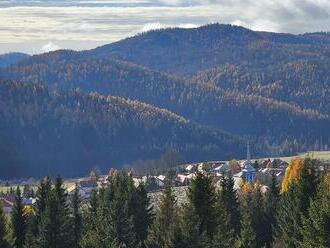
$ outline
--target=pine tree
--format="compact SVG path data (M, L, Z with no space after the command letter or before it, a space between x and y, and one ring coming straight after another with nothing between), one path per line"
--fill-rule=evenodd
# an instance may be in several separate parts
M67 204L67 195L63 186L62 178L58 177L55 181L54 187L49 193L45 201L46 205L45 211L41 217L41 221L39 225L39 236L38 240L40 248L55 248L59 247L64 248L68 248L72 246L72 239L70 223L70 213Z
M24 207L22 203L22 199L21 192L19 187L17 187L16 192L15 200L12 211L12 216L11 218L12 222L12 226L14 243L14 247L18 248L22 248L24 244L27 226L27 220L26 216L24 212Z
M210 248L229 248L234 247L235 241L235 232L232 226L230 221L230 217L223 205L218 204L216 213L217 215L217 226L215 234L207 247Z
M274 239L276 226L276 218L277 206L279 198L279 189L277 184L277 180L275 175L273 172L272 176L271 181L269 188L265 194L264 206L265 220L264 226L265 230L264 235L266 246L266 248L270 248L272 243Z
M199 220L199 234L201 235L205 233L207 236L212 237L214 233L216 225L215 210L216 203L217 201L216 197L215 188L212 182L212 180L208 173L204 172L197 172L196 176L188 190L187 195L189 203L191 206L190 208L192 212L196 213Z
M134 218L132 213L133 209L135 196L135 189L131 187L132 183L132 178L128 176L126 172L123 171L118 173L113 173L109 179L109 186L103 190L100 190L97 202L95 198L91 207L88 213L93 215L92 218L88 218L91 222L87 224L87 229L82 236L81 246L86 248L95 247L103 248L114 247L122 247L131 248L139 247L143 244L141 242L137 237L136 227L134 224ZM95 206L97 206L96 213L95 212Z
M240 225L240 212L239 208L240 208L238 200L236 191L234 188L234 181L230 174L225 176L222 176L220 180L220 188L221 186L219 198L220 204L221 205L223 205L225 210L229 216L231 225L234 229L236 235L240 234L239 233Z
M314 161L310 159L305 159L300 173L297 179L292 181L288 186L288 190L282 193L278 210L277 217L278 228L277 229L277 236L282 239L285 247L296 247L296 245L302 241L303 236L301 231L302 223L302 219L307 216L310 202L314 197L315 195L318 182L314 167Z
M151 223L152 219L152 208L150 207L149 198L147 195L147 192L143 184L141 184L136 188L131 177L128 178L129 190L131 196L129 205L130 209L130 214L132 215L133 219L134 228L138 242L140 243L143 248L144 242L147 237L148 228Z
M303 222L303 240L299 245L304 248L313 247L325 248L330 247L330 173L325 176L322 184L320 184L317 195L314 201L312 202L308 212L309 213L308 217L304 217Z
M151 248L168 248L173 247L174 233L175 225L177 221L177 217L176 202L175 197L172 193L171 185L166 185L161 198L157 212L156 217L152 225L149 229L148 235L148 239L146 241L146 247Z
M266 237L265 230L266 222L264 208L264 204L263 206L264 201L263 196L261 192L261 188L260 184L256 183L253 188L253 190L249 197L251 197L250 204L245 207L249 207L251 212L251 218L252 226L256 235L256 247L264 247L264 246L266 242L265 237Z
M3 208L2 202L0 200L0 247L3 248L9 248L9 243L7 239L8 237L8 225L7 220L4 213Z
M183 243L182 247L197 248L202 248L206 238L206 231L205 231L201 233L200 227L201 225L201 221L198 214L197 213L192 204L186 204L183 208L182 212L180 225L180 229L176 230L180 233L181 237L177 235L175 239L177 243L179 241Z
M72 208L72 213L73 219L72 219L73 239L73 248L78 248L81 246L79 245L82 231L82 218L81 214L80 209L81 200L79 194L79 189L80 188L76 187L73 194L71 202Z
M51 181L49 177L44 177L40 182L36 194L37 201L36 202L34 209L35 214L33 215L28 216L27 221L28 225L27 226L27 230L25 244L25 248L39 248L40 236L40 228L41 222L45 212L48 200L49 197L51 193L52 187Z
M239 248L253 248L257 247L256 236L256 234L252 226L251 215L248 211L245 211L243 214L241 221L241 228L240 235L236 243L236 247Z

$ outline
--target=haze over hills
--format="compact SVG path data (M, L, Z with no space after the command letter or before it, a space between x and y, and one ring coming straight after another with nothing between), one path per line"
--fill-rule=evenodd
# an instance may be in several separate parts
M315 33L299 35L257 32L241 27L227 25L213 24L193 29L168 29L152 31L108 45L81 52L62 50L29 57L0 70L0 78L32 84L44 85L51 91L60 91L66 100L75 102L77 97L70 90L78 88L81 93L74 92L84 99L90 97L89 92L97 92L103 95L117 96L147 103L152 112L158 112L161 108L187 122L189 127L175 128L175 135L182 138L175 143L162 138L173 135L168 129L147 133L148 138L161 145L154 149L154 145L146 146L145 150L139 152L112 142L110 147L117 151L116 156L93 155L105 160L125 162L156 156L167 146L174 147L186 155L186 159L190 161L196 158L203 160L212 159L222 159L230 154L234 157L242 154L241 148L235 149L231 140L238 142L236 137L251 140L255 147L255 155L281 155L329 145L330 141L329 129L330 125L330 77L329 73L330 57L330 35L326 33ZM134 144L134 135L128 132L126 143ZM78 118L90 118L91 113L82 111ZM96 147L108 141L104 138L93 142ZM17 116L22 108L20 101L16 101ZM58 108L41 109L49 115ZM186 144L196 145L196 149L185 150ZM165 125L170 120L162 116L159 121ZM119 125L124 129L127 120L123 119ZM125 148L133 151L130 156L126 156ZM187 132L193 138L185 139ZM224 131L233 135L223 136ZM12 91L14 96L21 91ZM199 150L199 156L192 155ZM29 120L33 120L37 116L33 115ZM147 122L147 118L143 123L142 128ZM203 140L207 143L197 143ZM138 130L137 125L132 128ZM40 122L42 129L44 124Z

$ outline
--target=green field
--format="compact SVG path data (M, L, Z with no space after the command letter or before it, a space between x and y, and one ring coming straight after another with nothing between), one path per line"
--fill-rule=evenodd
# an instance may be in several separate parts
M330 151L308 151L310 152L300 153L298 154L293 156L281 157L274 157L283 160L287 162L288 162L294 158L304 158L308 157L312 158L317 159L328 161L330 161ZM261 158L257 160L262 160L267 159L269 158Z

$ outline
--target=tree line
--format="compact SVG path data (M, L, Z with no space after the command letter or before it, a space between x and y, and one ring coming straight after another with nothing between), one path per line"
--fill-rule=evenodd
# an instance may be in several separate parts
M132 247L153 248L177 248L190 247L194 248L257 247L318 247L325 248L330 246L330 173L316 173L314 161L310 159L300 160L299 166L293 165L290 177L291 182L281 189L274 175L267 191L263 191L260 184L243 183L237 192L234 188L234 179L229 175L221 176L219 191L215 186L214 179L208 172L196 172L195 178L187 190L187 203L179 205L170 184L165 187L158 204L152 205L143 184L136 186L130 173L126 171L113 171L108 179L108 186L93 190L89 202L82 204L77 187L72 195L68 196L64 188L62 179L58 176L53 183L49 177L42 179L38 188L36 204L29 210L23 207L20 189L17 188L15 203L10 218L6 218L0 207L0 247L35 248L104 248Z

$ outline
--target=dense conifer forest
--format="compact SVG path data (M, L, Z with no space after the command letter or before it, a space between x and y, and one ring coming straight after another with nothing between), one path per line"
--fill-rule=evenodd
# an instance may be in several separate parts
M110 96L103 96L97 93L84 94L76 90L68 91L50 91L44 86L7 81L0 81L0 133L1 141L0 149L1 159L0 166L2 178L40 176L46 173L53 175L60 173L69 176L84 175L95 165L104 172L111 166L121 166L139 160L159 157L165 151L170 148L174 149L184 157L193 160L203 159L207 155L210 159L220 157L229 158L237 154L243 155L245 145L243 140L237 137L215 129L203 127L167 110L154 107L144 103Z
M220 180L220 185L216 187L213 176L205 171L198 171L186 192L187 196L187 204L179 205L172 191L171 185L167 184L163 190L159 204L150 206L150 200L143 184L134 185L132 174L125 171L112 171L109 175L106 186L94 189L88 202L81 200L77 189L69 196L64 189L62 179L58 177L52 181L48 176L41 180L37 192L37 201L32 209L22 208L21 189L17 188L15 203L11 216L5 216L0 206L0 246L4 248L18 247L23 248L94 248L122 247L133 248L139 247L152 248L199 248L246 247L250 248L273 247L301 248L314 247L327 248L330 244L329 234L330 210L330 172L316 170L317 161L308 158L303 160L296 159L291 162L281 186L274 175L266 191L262 190L260 184L244 182L238 191L233 188L233 178L229 175L223 175Z

